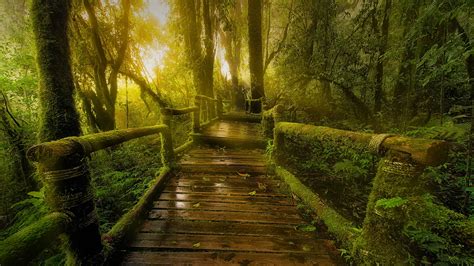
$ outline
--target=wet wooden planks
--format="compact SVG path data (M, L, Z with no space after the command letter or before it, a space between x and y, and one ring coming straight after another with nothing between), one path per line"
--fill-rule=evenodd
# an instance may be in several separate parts
M266 144L266 140L260 135L260 123L255 123L220 120L204 128L200 134L193 135L196 142L205 143L213 145L231 147L261 148L265 148Z
M125 265L171 264L182 265L220 265L224 264L243 265L333 265L337 263L330 255L333 245L331 241L319 238L317 232L305 232L298 230L299 226L307 224L301 217L293 199L279 190L280 182L268 176L262 149L234 149L208 148L204 147L192 150L181 160L182 170L171 179L160 196L154 203L153 207L139 232L129 244L123 258ZM235 131L243 130L246 135L251 131L236 128Z

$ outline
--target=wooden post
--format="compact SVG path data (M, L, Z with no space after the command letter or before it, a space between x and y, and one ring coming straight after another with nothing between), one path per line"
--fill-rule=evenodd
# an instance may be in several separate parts
M91 183L91 178L82 147L77 147L69 151L71 152L65 156L48 158L40 163L39 167L46 190L46 202L52 211L61 212L70 214L72 218L72 222L66 234L66 244L67 264L80 264L89 265L100 264L103 262L101 236L99 230L99 223L94 200L94 192Z
M207 99L202 98L202 102L201 100L202 106L202 112L203 116L202 118L202 122L204 122L204 123L208 121L209 115L209 110L208 103Z
M223 111L223 101L221 97L219 96L217 96L216 108L217 110L217 117L220 118L222 117Z
M209 102L209 109L210 115L209 120L211 120L217 117L217 101L214 99L210 99L208 100Z
M175 157L173 147L172 135L170 130L168 129L162 131L161 136L161 151L162 161L163 165L172 168L175 166Z
M385 264L402 264L406 263L406 259L409 255L402 243L399 240L402 236L403 227L406 222L399 208L393 208L387 211L380 209L376 206L379 199L390 199L398 197L404 200L424 195L429 192L429 181L421 175L426 167L414 161L409 154L397 151L389 150L384 158L380 160L377 172L369 198L366 215L363 226L362 233L360 237L362 245L357 250L363 250L361 256L365 257L365 260ZM408 201L403 208L410 208L410 202Z
M192 115L193 117L193 132L196 133L200 132L200 126L201 108L202 108L201 106L200 99L197 97L195 97L194 102L195 106L197 106L198 107L196 111L194 111Z
M278 123L283 121L283 115L284 109L283 105L277 104L279 105L274 106L272 114L273 115L274 125L276 125Z

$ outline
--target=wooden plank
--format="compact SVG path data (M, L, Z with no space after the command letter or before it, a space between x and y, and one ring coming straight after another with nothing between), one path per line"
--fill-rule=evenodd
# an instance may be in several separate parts
M259 162L255 161L251 162L239 161L208 161L204 160L198 161L191 161L187 160L189 161L183 161L179 162L179 165L183 166L195 167L193 166L202 167L211 167L228 166L232 166L251 167L266 167L266 164L263 162Z
M250 160L236 159L214 159L204 158L196 159L198 158L195 158L191 159L182 160L178 163L181 165L205 164L208 165L238 165L259 166L266 166L266 162L262 160L248 159Z
M193 194L169 193L162 193L159 198L161 200L175 200L182 201L205 202L223 202L240 203L257 204L261 203L275 205L288 205L293 206L295 205L286 198L282 197L264 197L242 196L220 196L210 197L205 195Z
M159 209L195 209L215 211L225 211L229 210L236 211L251 213L255 212L259 213L264 212L274 213L275 212L280 212L298 215L299 213L295 207L296 206L280 205L257 204L239 203L233 203L211 202L201 202L179 201L155 201L152 208ZM192 206L198 204L197 206Z
M174 252L155 252L146 251L142 252L130 252L124 256L124 265L155 265L159 264L176 265L256 265L312 265L327 266L338 265L329 255L319 255L291 253L287 254L271 253L264 253L224 252L182 252L178 253Z
M205 187L201 186L174 186L170 185L165 188L164 192L189 193L197 193L205 195L207 194L214 195L240 195L244 196L248 195L254 191L256 192L256 196L274 196L283 197L288 195L280 193L274 191L267 185L261 182L260 185L255 187L239 187L235 188L209 186Z
M264 155L258 154L252 154L240 153L236 154L220 153L189 153L184 155L182 158L185 159L199 159L203 158L212 159L230 159L237 160L235 159L250 160L260 160L264 161L265 159Z
M315 233L310 233L297 231L293 225L275 224L238 223L232 223L220 221L211 222L207 221L172 220L146 220L140 230L140 232L170 233L189 234L241 235L252 236L259 236L263 237L268 236L274 236L298 238L304 239L314 237Z
M183 180L189 179L198 180L211 181L222 182L227 180L230 181L236 180L247 181L251 181L253 180L263 182L270 181L268 182L277 181L281 181L278 179L271 178L266 175L258 174L251 175L245 172L232 172L228 173L180 173L174 176L178 179Z
M168 186L181 186L204 187L218 187L225 188L223 187L232 188L247 188L251 189L258 190L260 182L256 181L240 180L229 180L217 182L199 180L180 179L176 179L169 181ZM272 187L280 187L278 181L272 182L266 181L263 183Z
M297 215L277 213L249 213L225 211L214 211L192 210L172 210L154 209L150 211L148 218L151 219L176 219L189 220L212 221L246 222L280 224L292 224L297 225L305 222Z
M257 166L235 165L230 166L220 165L208 165L202 164L204 165L182 165L180 170L185 173L189 172L194 173L211 172L216 173L228 173L243 172L251 174L264 174L268 171L265 166Z
M243 236L209 235L205 234L201 235L170 234L148 233L138 233L135 238L128 247L133 249L140 248L144 248L150 250L161 250L170 248L176 250L200 250L237 251L260 252L270 252L281 253L285 252L304 253L309 253L319 255L324 255L328 254L324 241L325 240L311 239L302 240L297 238L285 237L276 237L268 236L263 238L258 236Z
M265 150L261 149L225 149L205 148L197 148L192 150L187 153L187 155L192 156L211 155L220 156L244 156L242 157L250 156L261 157L264 153L265 155Z

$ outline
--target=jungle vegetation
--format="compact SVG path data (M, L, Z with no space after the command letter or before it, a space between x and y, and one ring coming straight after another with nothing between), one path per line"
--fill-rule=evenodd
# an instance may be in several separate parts
M469 0L196 0L0 0L0 200L0 240L37 220L49 211L45 203L45 189L35 165L27 159L26 150L35 143L118 129L155 125L161 120L161 108L191 106L197 94L229 100L228 109L242 111L246 109L246 99L263 99L263 104L250 104L250 112L259 113L281 103L285 108L285 120L354 131L385 133L449 141L452 145L448 162L424 171L433 193L424 196L429 206L436 204L470 221L474 221L474 13L474 2ZM294 141L295 152L285 159L290 168L301 174L304 183L326 197L326 201L355 224L362 224L377 159L346 143L335 145L315 145ZM144 138L95 154L88 161L95 190L101 231L106 231L136 203L160 168L159 149L155 138ZM428 208L411 215L404 235L413 256L411 263L474 264L474 251L461 248L450 233L453 225L431 223L430 217L440 216L436 208ZM174 141L179 144L185 143L191 125L188 120L176 118L171 122ZM37 263L61 263L65 258L59 247L43 252ZM390 208L403 205L403 199L388 199L384 206ZM326 160L306 157L310 153L321 153ZM341 249L341 253L350 259L349 251ZM303 147L307 153L297 152Z

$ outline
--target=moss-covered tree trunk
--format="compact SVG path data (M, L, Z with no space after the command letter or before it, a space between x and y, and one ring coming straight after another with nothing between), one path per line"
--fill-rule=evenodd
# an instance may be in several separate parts
M74 86L70 63L68 37L67 37L69 14L71 2L67 0L33 0L31 8L39 74L40 92L41 119L39 139L43 142L55 140L70 136L76 136L81 133L78 113L77 113L73 96ZM50 208L54 211L65 212L73 217L73 224L68 230L65 245L69 263L75 263L89 265L101 262L100 254L102 250L98 221L94 203L89 171L82 154L75 153L70 156L58 158L51 158L47 162L40 165L40 170L46 189L46 200Z
M252 99L257 99L265 97L264 88L263 56L262 33L262 0L248 0L248 13L249 47L249 62L251 81L251 95ZM254 113L260 113L262 110L262 105L258 103L252 103L250 112Z
M184 42L189 64L193 72L193 80L198 94L204 95L210 97L214 97L213 82L213 75L215 52L214 37L214 26L213 15L215 4L214 0L203 0L195 1L179 0L178 5L181 23L183 30ZM204 46L201 43L201 38L203 41Z

